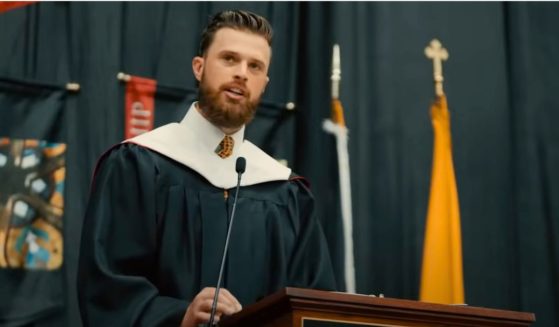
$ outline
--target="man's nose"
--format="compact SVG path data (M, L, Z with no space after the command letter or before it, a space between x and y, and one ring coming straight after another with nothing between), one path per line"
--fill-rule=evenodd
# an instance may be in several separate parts
M240 79L246 81L247 79L248 68L248 64L246 62L242 61L236 66L235 77L235 78Z

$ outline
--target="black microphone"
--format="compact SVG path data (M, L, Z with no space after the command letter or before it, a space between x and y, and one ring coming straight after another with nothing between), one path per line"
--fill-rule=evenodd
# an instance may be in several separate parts
M233 223L238 195L241 181L241 175L245 172L246 166L246 161L244 157L238 157L236 161L236 171L238 175L238 180L237 182L235 196L227 233L223 252L219 275L212 305L210 318L208 326L213 326L218 298L221 285L226 258L227 254L229 241Z

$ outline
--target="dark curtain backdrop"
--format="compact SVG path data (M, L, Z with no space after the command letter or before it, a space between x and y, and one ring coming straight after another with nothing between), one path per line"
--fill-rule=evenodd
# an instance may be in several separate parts
M455 168L461 209L466 302L471 305L536 312L538 326L559 326L559 132L559 99L555 96L559 88L559 3L420 3L314 2L172 3L158 2L50 3L44 2L0 14L0 77L49 84L80 83L81 91L65 97L64 132L68 144L65 219L65 310L46 320L69 326L78 326L75 276L82 220L92 170L98 156L109 146L123 139L124 129L122 84L116 78L118 71L155 79L161 84L190 89L196 88L191 71L191 59L196 53L200 32L210 15L224 8L248 9L268 17L276 29L270 83L264 98L271 103L295 102L297 111L278 128L277 154L311 182L334 262L339 286L343 288L343 259L334 138L322 131L322 121L330 116L329 89L332 44L340 43L342 59L341 96L350 133L355 253L358 292L410 299L418 298L419 276L431 167L433 136L428 109L433 98L432 66L422 51L435 36L450 51L450 58L444 65L445 89L450 105ZM266 124L249 128L249 135L266 134Z

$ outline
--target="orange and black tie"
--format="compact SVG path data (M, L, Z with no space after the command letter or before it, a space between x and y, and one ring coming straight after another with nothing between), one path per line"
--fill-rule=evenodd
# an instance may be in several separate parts
M225 136L215 150L216 154L220 156L220 157L224 159L228 157L232 154L234 145L234 140L231 136L227 135L225 135Z

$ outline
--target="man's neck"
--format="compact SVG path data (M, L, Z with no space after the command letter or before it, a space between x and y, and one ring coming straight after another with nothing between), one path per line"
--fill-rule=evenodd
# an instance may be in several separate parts
M227 127L219 126L214 124L214 126L215 126L219 129L225 134L227 135L231 135L235 133L241 129L242 127L243 126L237 127ZM209 121L205 114L201 109L198 103L196 103L195 107L196 109L205 119ZM211 121L209 122L213 124Z
M241 127L229 128L217 126L223 133L227 135L231 135L235 133L241 129Z

